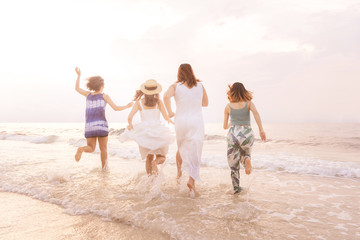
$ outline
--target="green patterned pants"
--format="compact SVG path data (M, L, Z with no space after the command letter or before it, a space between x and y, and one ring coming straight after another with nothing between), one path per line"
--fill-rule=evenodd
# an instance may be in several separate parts
M234 188L234 192L237 193L241 191L240 185L240 175L239 171L240 167L240 162L245 168L245 161L247 158L251 158L251 149L254 142L254 135L251 127L249 126L232 125L229 130L227 137L227 158L229 166L231 170L231 175L232 183Z

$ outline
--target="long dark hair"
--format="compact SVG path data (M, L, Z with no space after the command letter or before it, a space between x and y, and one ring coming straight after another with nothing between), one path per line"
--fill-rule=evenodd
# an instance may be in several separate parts
M179 66L177 77L177 82L186 83L190 89L191 88L194 86L197 86L197 82L201 81L197 79L196 78L192 68L190 64L186 63L185 63Z
M139 101L143 95L145 95L144 100L145 98L145 102L144 105L150 107L152 107L156 105L159 101L159 94L148 95L143 93L141 90L136 90L136 92L133 101Z
M243 84L239 82L236 82L232 85L228 85L229 89L227 93L229 101L232 102L237 102L241 101L245 102L247 101L251 101L253 97L251 92L246 89Z

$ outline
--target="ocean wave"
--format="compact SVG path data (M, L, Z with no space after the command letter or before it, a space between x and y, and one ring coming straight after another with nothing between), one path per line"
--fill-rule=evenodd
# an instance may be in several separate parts
M325 160L291 156L286 156L284 155L276 157L275 156L257 155L259 156L254 155L254 159L252 162L254 169L262 169L279 172L283 172L301 174L306 174L330 177L360 178L360 165L353 162L329 161Z
M125 128L116 129L110 128L109 131L109 135L114 136L118 136L122 134L125 130Z
M254 153L252 156L252 163L253 169L266 170L276 172L283 172L301 174L307 174L328 177L360 178L360 164L353 162L331 161L319 159L296 156L282 155L278 156ZM209 154L203 153L201 166L220 168L229 168L227 160L226 153L222 154ZM170 156L168 162L175 164L175 156Z
M252 163L254 169L260 169L278 172L284 172L302 174L307 174L330 177L360 178L360 166L355 160L350 162L326 160L313 158L299 155L281 154L273 155L275 154L260 154L256 152L252 154ZM121 159L142 161L137 145L135 143L115 145L109 144L108 149L108 153L115 161L119 161ZM202 155L201 166L207 167L224 168L228 168L228 164L227 160L226 151L214 153L212 152L203 151ZM167 153L167 163L172 164L176 164L176 147ZM69 144L73 146L78 147L86 145L86 139L70 139ZM95 150L95 154L99 152L98 145Z
M360 165L354 161L352 162L335 161L312 158L301 156L285 154L278 154L280 155L252 153L252 164L254 169L262 169L271 171L304 174L308 174L331 177L360 178ZM108 152L111 157L127 160L134 159L142 162L137 144L114 146L108 146ZM226 152L220 153L215 153L203 151L202 155L201 166L220 168L228 168ZM68 142L73 146L77 147L86 145L86 139L72 139ZM176 163L176 151L171 150L167 155L167 163L174 164ZM95 153L99 152L99 148L95 148Z
M266 142L270 144L281 146L282 145L292 146L307 147L331 147L352 150L360 150L360 137L342 137L344 138L339 137L333 138L311 137L307 139L284 139L268 138ZM205 134L205 141L226 141L226 136L222 135L217 135ZM254 142L258 143L262 142L262 140L256 137Z
M0 140L5 140L22 141L39 144L48 144L56 142L59 138L59 136L55 135L40 136L36 135L18 134L20 133L16 134L11 133L1 132L0 135Z
M205 134L205 138L204 136L205 141L209 141L213 140L215 141L219 140L224 141L226 140L226 136L220 135L209 135Z
M216 140L222 141L226 140L226 136L222 135L217 135L205 134L204 136L204 140L207 141L218 141ZM116 129L110 128L109 131L109 135L112 136L120 136L125 130L125 128Z
M347 162L323 160L301 156L282 155L278 156L254 153L252 156L252 164L254 169L260 169L278 172L284 172L302 174L307 174L330 177L360 178L360 165L354 162ZM116 158L127 160L137 159L138 161L142 161L137 146L128 146L121 148L117 148L109 147L108 150L109 155ZM228 165L226 153L217 154L209 153L205 151L202 155L202 159L201 166L220 168L228 168ZM167 163L172 164L176 164L176 152L170 151L167 156Z
M252 159L252 163L253 169L261 169L269 171L280 172L315 175L319 176L330 177L358 178L360 178L360 165L354 162L349 162L333 161L323 160L314 158L310 158L295 156L282 155L278 156L258 154L253 154ZM205 163L210 166L214 164L211 156ZM218 163L216 167L220 167ZM221 166L224 167L225 163Z
M78 147L86 146L87 142L85 138L78 139L72 138L71 137L68 141L69 144L73 146Z
M313 138L303 139L267 139L267 143L271 144L280 145L286 145L303 147L331 147L352 150L359 150L360 148L360 138L355 137L347 138L329 138L311 137ZM256 138L255 142L260 142L261 140Z

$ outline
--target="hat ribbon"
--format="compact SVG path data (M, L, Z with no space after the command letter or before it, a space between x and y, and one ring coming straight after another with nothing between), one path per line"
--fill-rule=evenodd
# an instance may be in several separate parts
M157 89L157 86L153 87L146 87L145 85L145 89L148 90L153 90Z

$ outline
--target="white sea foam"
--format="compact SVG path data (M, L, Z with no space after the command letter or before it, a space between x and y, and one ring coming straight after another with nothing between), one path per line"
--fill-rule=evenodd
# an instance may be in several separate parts
M65 172L65 170L59 170L55 171L50 171L48 174L48 180L49 182L62 183L66 182L70 180L70 174L69 172Z
M329 150L337 149L338 154L343 157L341 149L334 146L344 145L345 152L354 151L360 148L360 138L346 134L336 133L340 136L331 136L326 138L321 135L319 130L319 134L313 133L314 136L306 137L290 138L285 134L280 137L272 136L267 144L254 143L260 146L252 153L252 163L254 170L261 169L279 172L284 172L334 177L360 178L360 164L356 154L352 155L356 158L345 161L329 159L318 153L318 147L329 146ZM23 124L16 127L0 127L0 130L6 130L0 132L0 140L22 141L39 144L41 143L45 144L58 143L61 141L66 142L71 146L78 147L86 145L86 140L83 136L82 124L71 125L56 128L55 126L48 124L29 126ZM226 153L226 141L225 139L226 131L220 130L212 130L216 127L212 126L207 128L204 145L204 149L202 157L202 166L206 166L218 168L228 168ZM108 151L109 155L114 158L127 159L136 159L140 160L138 148L135 143L120 143L116 138L122 133L124 128L110 128ZM169 152L167 158L167 162L171 164L175 164L175 160L176 144L174 143ZM306 147L306 151L316 150L313 155L300 153L292 146ZM95 154L99 153L99 149L97 145ZM288 146L291 151L285 151ZM350 127L354 130L354 125ZM270 148L272 152L266 150ZM281 151L273 151L277 149Z
M24 178L22 172L11 168L12 175L0 175L0 191L14 192L31 196L40 200L56 204L65 208L66 213L73 215L93 214L107 221L115 221L131 225L140 228L144 228L165 233L172 239L206 239L203 232L198 232L198 229L213 229L218 225L219 217L226 224L232 224L235 228L239 221L251 221L259 216L260 210L246 203L235 205L225 203L208 205L202 200L195 198L189 198L188 194L183 194L176 190L176 183L169 184L169 180L165 176L160 166L158 176L149 177L142 171L127 180L123 180L120 186L109 179L110 175L104 175L100 172L92 170L85 175L79 178L79 173L64 169L58 172L52 170L47 172L47 179L43 177L44 173L40 168L34 169L32 178ZM6 169L0 168L0 174ZM199 218L203 219L198 226ZM189 205L189 201L194 202Z
M345 227L344 224L337 224L334 228L338 230L344 231L348 231L348 228Z
M161 187L163 180L164 182L164 177L163 172L159 169L159 173L156 177L156 175L147 176L149 175L145 174L138 175L138 179L134 181L138 182L135 187L135 191L145 197L145 202L148 202L155 198L161 197L160 196L164 193L161 191Z
M292 214L286 214L275 212L274 213L270 213L271 216L278 217L286 221L289 221L295 217L296 217L296 215L291 213Z
M343 211L339 213L333 212L328 212L328 215L331 216L336 216L338 219L347 221L351 221L352 219L352 218L349 213Z
M75 148L86 144L82 128L56 127L50 129L40 126L8 129L0 126L1 149L0 154L0 191L16 192L62 206L67 213L76 215L83 214L95 215L107 221L131 225L140 229L145 228L162 233L173 239L236 239L240 238L263 239L274 234L272 226L266 227L270 223L280 230L303 231L306 239L329 238L327 230L322 231L328 223L335 228L333 234L340 231L357 234L359 216L355 210L358 197L358 179L348 179L360 177L358 158L341 161L334 161L323 154L316 155L318 151L311 152L311 148L316 148L320 144L305 145L310 154L304 154L293 147L288 151L283 151L287 144L301 146L301 140L294 143L283 141L277 142L275 136L269 144L259 145L252 154L252 161L255 175L245 176L241 169L241 182L244 188L251 186L251 194L233 196L226 155L226 143L221 132L209 132L204 145L201 172L203 182L198 184L201 196L191 198L186 184L187 176L182 177L179 186L175 179L176 170L175 163L176 144L171 145L165 165L160 170L158 177L148 177L145 173L144 160L140 159L137 143L121 143L115 138L122 132L114 129L109 136L108 150L111 173L101 171L98 150L93 154L84 154L80 162L74 162ZM299 238L299 233L293 233L281 238ZM335 149L340 156L347 152L342 149ZM317 178L299 176L299 174L317 175ZM346 138L355 145L358 138ZM335 178L324 178L320 176L330 176ZM296 181L297 190L292 187ZM314 232L309 231L315 225ZM41 145L34 143L51 143ZM327 212L330 217L325 219ZM280 174L283 172L295 174ZM14 151L14 146L19 148ZM216 179L221 176L221 180Z
M319 220L314 218L310 218L306 220L307 222L318 223L323 223Z
M279 172L283 172L303 174L307 174L332 177L360 178L360 164L352 162L330 161L307 157L287 155L281 154L283 155L276 156L269 154L261 154L255 153L251 155L253 159L252 161L253 169L261 169ZM120 144L122 143L112 144L110 141L108 151L109 155L121 159L135 159L141 161L137 144ZM226 155L226 152L215 153L203 151L201 166L206 166L225 169L229 168ZM86 145L86 139L70 139L68 144L77 147ZM175 148L169 150L167 157L166 163L175 164ZM94 152L99 153L98 146Z
M73 146L78 147L86 146L87 142L85 138L78 139L72 138L71 137L68 141L69 144Z
M287 155L276 156L260 154L254 154L252 164L255 169L263 169L275 171L294 173L304 174L308 174L333 177L341 177L356 178L360 178L360 164L352 162L330 161L306 157L296 156L285 156Z
M18 141L22 141L39 144L48 144L56 142L59 138L60 137L55 135L43 136L32 135L18 134L12 134L4 132L1 132L0 135L0 140L7 140Z
M352 219L351 215L347 212L342 211L338 216L338 219L349 221L353 220Z
M295 156L277 156L261 154L253 154L252 166L254 170L261 169L279 172L283 172L303 174L320 175L318 176L336 177L360 178L360 164L352 162L329 161L325 160ZM218 168L228 168L227 158L225 153L220 153L216 154L203 152L201 165ZM108 151L111 156L118 157L124 159L136 159L140 160L140 156L137 145L132 146L125 146L121 148L108 147ZM175 154L170 152L167 157L167 163L175 164ZM78 141L73 146L81 146Z

